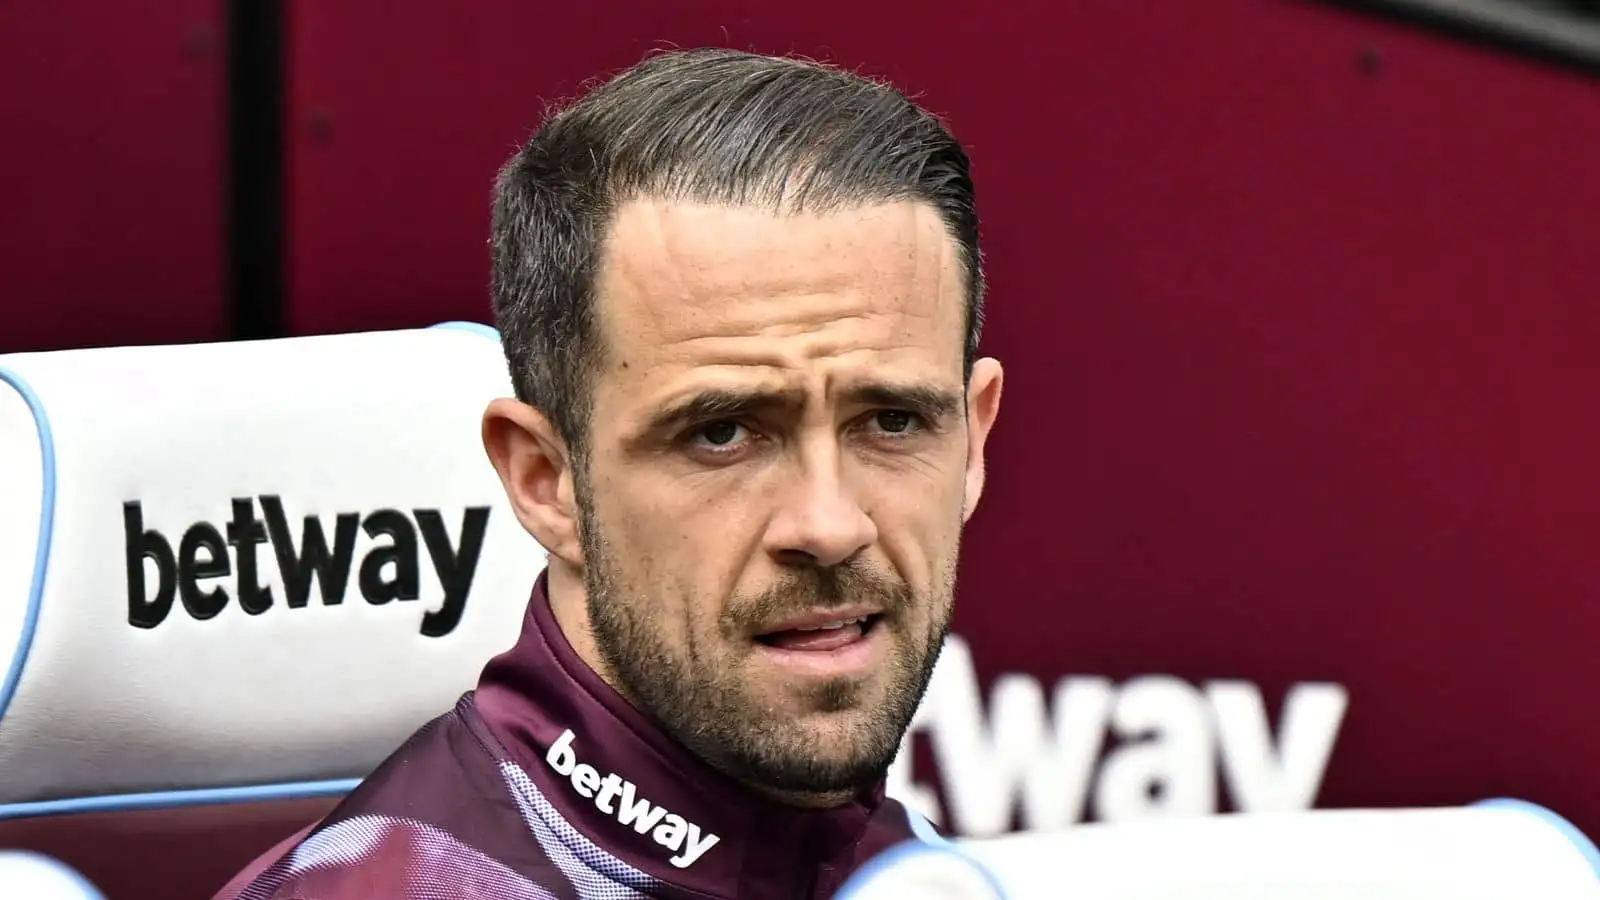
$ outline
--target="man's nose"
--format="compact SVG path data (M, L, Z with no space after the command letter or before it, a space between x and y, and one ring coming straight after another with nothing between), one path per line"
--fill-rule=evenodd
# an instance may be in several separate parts
M843 563L873 544L877 538L876 524L868 514L856 493L843 478L835 461L818 460L804 466L794 476L797 480L784 495L780 508L771 522L767 537L768 552L785 564L830 567Z

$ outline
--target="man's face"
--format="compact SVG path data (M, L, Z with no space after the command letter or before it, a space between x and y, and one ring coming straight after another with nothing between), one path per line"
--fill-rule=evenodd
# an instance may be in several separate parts
M998 365L982 369L991 402L976 408L963 379L965 283L956 245L931 207L908 201L822 215L782 216L754 209L638 201L620 208L607 241L596 288L605 359L596 383L587 459L577 487L589 625L612 681L691 750L741 781L786 794L835 794L873 783L888 766L925 688L950 620L960 533L981 482L981 448L998 400Z

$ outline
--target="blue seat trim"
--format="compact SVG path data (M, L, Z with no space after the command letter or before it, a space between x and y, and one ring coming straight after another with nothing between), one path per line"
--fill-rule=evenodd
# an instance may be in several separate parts
M835 896L836 900L851 900L883 873L911 858L930 855L955 857L972 867L998 898L1007 898L1008 894L995 876L984 866L953 843L940 838L936 843L927 842L919 838L906 841L891 847L875 856L853 873Z
M42 485L38 535L22 630L0 686L0 725L19 686L23 670L31 651L40 615L52 541L57 491L57 466L53 433L41 398L28 382L12 370L0 368L0 384L5 384L18 393L33 417L41 453Z
M126 812L142 810L249 802L277 801L345 796L360 783L360 779L340 779L235 787L192 789L71 798L0 805L0 820L85 813Z
M935 845L952 845L951 841L939 833L930 821L907 805L904 810L911 830L916 838L925 843Z
M1552 825L1571 841L1596 874L1597 879L1600 879L1600 848L1574 824L1562 816L1547 808L1531 802L1513 798L1491 798L1472 805L1480 807L1512 809L1527 813Z
M500 334L494 327L480 323L465 321L449 321L430 326L434 329L460 330L478 334L499 342Z

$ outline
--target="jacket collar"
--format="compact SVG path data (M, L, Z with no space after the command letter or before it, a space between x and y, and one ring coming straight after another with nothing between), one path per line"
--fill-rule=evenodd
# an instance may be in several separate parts
M795 887L829 875L820 870L849 868L874 811L884 802L883 784L848 805L826 810L797 809L760 797L695 757L618 694L579 658L554 619L543 574L536 584L517 645L486 665L475 697L478 711L513 761L525 771L557 811L582 834L614 856L653 877L688 890L724 897L794 896ZM641 812L656 824L643 828L625 809Z

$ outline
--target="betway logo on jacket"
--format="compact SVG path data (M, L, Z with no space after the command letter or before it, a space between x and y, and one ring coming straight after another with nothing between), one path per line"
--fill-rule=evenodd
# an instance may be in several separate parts
M704 831L697 825L639 795L636 785L614 773L602 774L592 766L578 761L573 746L575 733L568 728L550 747L545 760L555 772L568 779L576 793L592 802L596 808L642 835L648 833L655 842L675 854L669 860L676 868L687 868L720 840L719 836Z
M421 616L420 633L434 638L450 634L461 620L481 552L490 511L488 507L466 508L457 539L452 540L440 509L413 509L410 515L395 509L333 513L331 548L324 516L306 515L298 531L292 528L279 497L265 494L259 498L263 518L257 518L252 498L232 498L232 518L221 528L205 520L189 525L175 542L160 530L146 527L141 500L124 503L129 624L142 628L155 628L168 618L177 600L195 620L214 619L234 600L247 615L264 614L279 602L271 587L263 583L264 565L276 565L285 607L298 610L310 605L312 579L316 580L323 606L342 604L357 558L355 553L358 531L378 541L360 557L355 581L362 599L372 605L418 600L423 547L444 592L442 604ZM152 594L146 576L145 559L154 561L158 577ZM271 554L265 562L258 555L258 544L270 546ZM233 577L231 593L225 579Z

